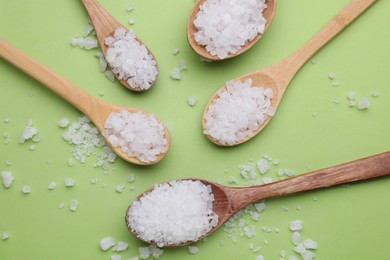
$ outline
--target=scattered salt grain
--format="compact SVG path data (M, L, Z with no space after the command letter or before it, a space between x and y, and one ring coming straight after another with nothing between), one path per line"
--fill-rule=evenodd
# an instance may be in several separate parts
M132 11L134 9L134 5L132 4L128 4L126 10L128 12Z
M84 28L82 36L85 37L86 37L94 31L94 29L92 25L90 24L92 23L88 23L88 25Z
M294 251L300 254L306 251L306 249L302 243L299 244L295 247L293 249Z
M260 255L259 255L257 256L256 256L255 260L264 260L265 259L264 256Z
M90 180L91 185L92 184L96 184L98 182L98 178L96 177L91 179Z
M122 185L117 185L115 189L116 192L118 193L122 193L125 188L125 186L121 184Z
M66 187L73 187L75 184L75 180L70 178L65 178L64 183Z
M29 148L30 151L34 151L36 147L35 145L30 145Z
M172 55L177 55L180 51L180 49L178 48L174 48L176 49L172 50Z
M135 23L135 19L133 18L132 17L129 21L130 26L131 25L134 25Z
M339 86L340 86L340 82L338 81L334 81L332 84L332 86L336 87Z
M110 237L106 237L102 239L99 243L100 246L103 251L107 251L109 248L113 247L116 243L114 239L115 238Z
M180 80L181 78L181 73L179 69L177 68L175 68L171 71L170 76L171 78L176 80Z
M127 81L127 82L132 89L139 88L142 90L146 90L150 88L155 81L158 73L157 68L157 63L149 53L145 45L141 45L135 37L134 31L127 31L123 28L119 27L114 31L114 37L107 37L105 42L108 47L106 55L106 59L112 68L112 71L117 75L118 79Z
M49 183L48 188L49 190L53 190L57 187L57 183L53 181Z
M359 99L357 106L357 107L359 110L368 109L370 107L370 103L369 101L366 97L362 97L364 98Z
M71 43L72 47L79 47L79 48L88 50L93 49L98 47L98 42L96 39L89 37L84 37L86 38L80 37L74 37L71 39Z
M133 183L135 180L135 175L133 174L129 174L127 179L129 183Z
M294 231L291 237L291 240L293 244L297 246L298 245L301 243L301 235L298 231Z
M30 186L26 186L28 185L22 187L22 191L24 194L28 194L32 191L31 190Z
M74 212L77 211L79 203L79 201L74 199L73 198L70 202L69 206L70 210Z
M316 242L311 239L308 239L304 241L303 245L304 245L306 249L318 249L318 244Z
M331 79L332 80L336 78L336 74L332 72L333 73L329 73L328 75L329 79Z
M113 251L119 252L121 251L125 251L128 247L129 246L128 243L122 242L124 241L120 241L114 246Z
M61 119L58 123L58 126L62 128L66 128L69 124L69 120L66 118Z
M191 96L189 96L187 100L188 105L192 106L196 106L195 105L197 101L195 97Z
M212 210L214 198L211 192L211 187L204 185L201 181L184 180L182 181L174 181L164 184L156 185L152 191L144 194L139 200L133 202L129 212L128 220L129 226L133 232L137 233L138 237L148 242L154 242L160 247L167 245L173 245L185 242L197 240L218 224L218 217Z
M266 208L266 204L263 202L259 202L261 203L255 203L254 206L256 210L260 213L264 211Z
M268 177L267 178L263 178L262 182L265 184L267 184L273 182L272 178Z
M270 164L269 166L268 160L264 159L261 159L257 162L257 166L261 174L263 175L267 172L268 172L270 168Z
M304 250L301 254L302 259L305 260L312 260L315 256L316 254L310 251L306 250L305 252Z
M12 185L14 178L12 174L12 172L8 171L3 171L1 175L2 177L2 181L5 188L9 188Z
M379 95L379 94L378 90L374 90L372 94L373 97L378 97Z
M113 255L109 258L112 260L120 260L123 258L119 255L115 254L116 255Z
M198 247L194 246L189 246L188 249L190 254L194 254L198 253L199 250Z
M255 1L249 0L208 0L201 5L193 23L197 30L194 34L195 41L200 45L205 46L206 50L213 56L217 56L221 59L225 58L230 54L236 53L245 45L259 34L264 33L266 21L263 15L263 11L267 6L264 0L259 0Z
M253 135L269 117L274 115L275 111L271 106L271 100L273 96L272 89L260 87L252 86L252 79L248 79L244 82L238 81L228 81L225 88L219 92L218 96L210 105L204 117L205 123L204 134L211 136L215 140L224 145L234 145L247 138Z
M107 79L112 82L116 81L115 80L115 76L114 73L110 70L106 70L104 74Z
M123 110L111 113L105 123L103 134L111 144L114 147L120 147L122 151L130 157L134 157L141 161L146 163L156 161L158 155L166 152L168 142L164 135L164 126L159 122L158 122L154 116L139 112L130 112L126 110Z
M354 92L351 92L347 94L347 98L351 101L355 100L356 96Z
M73 167L74 165L74 160L71 158L70 158L67 160L67 164L69 167Z
M150 254L149 249L148 247L139 247L139 254L141 259L145 259L149 258Z
M60 202L58 205L59 210L60 209L64 208L65 204L64 202Z
M36 128L32 127L32 120L28 120L27 124L22 134L19 139L19 143L23 144L26 140L30 139L38 133L38 130Z
M296 221L292 221L290 224L290 229L293 231L297 231L302 229L303 227L303 222L300 220L294 220Z
M2 240L6 240L9 239L10 236L8 232L3 232L2 235Z

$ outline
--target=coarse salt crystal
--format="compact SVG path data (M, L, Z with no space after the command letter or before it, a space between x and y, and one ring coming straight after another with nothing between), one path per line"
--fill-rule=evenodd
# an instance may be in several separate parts
M99 243L100 246L103 251L107 251L109 248L113 247L116 243L114 239L115 238L110 237L106 237L102 239Z
M311 239L308 239L304 241L303 245L304 245L306 249L318 249L318 245L317 242L316 242Z
M198 247L194 246L189 246L188 249L190 254L195 254L199 251Z
M28 194L32 191L31 190L30 186L27 185L22 187L22 191L24 194Z
M53 181L49 183L48 188L49 190L53 190L57 187L57 183Z
M66 128L69 124L69 120L67 118L63 118L65 119L61 119L58 123L58 126L62 128Z
M65 178L64 183L66 187L73 187L75 183L75 180L70 178Z
M2 177L2 181L5 188L7 188L11 187L11 186L13 182L14 178L12 174L12 172L8 171L3 171L1 175Z
M109 258L112 260L120 260L123 258L119 255L115 254L116 255L113 255Z
M29 120L22 134L19 139L19 143L23 144L26 140L30 139L38 133L38 130L36 128L32 127L32 120Z
M196 106L195 105L197 101L195 97L191 96L189 96L187 100L188 105L192 106Z
M2 235L2 239L5 240L9 239L9 237L10 237L8 232L3 232Z
M370 103L368 99L365 97L360 99L359 100L357 106L357 107L359 110L368 109L370 107Z
M294 220L296 221L292 221L290 224L290 229L293 231L297 231L302 229L303 227L303 222L300 220Z
M128 243L122 242L124 241L120 241L114 246L113 251L119 252L121 251L125 251L128 247L129 246Z
M70 202L69 206L70 210L74 212L77 211L79 203L79 201L74 199L73 198Z

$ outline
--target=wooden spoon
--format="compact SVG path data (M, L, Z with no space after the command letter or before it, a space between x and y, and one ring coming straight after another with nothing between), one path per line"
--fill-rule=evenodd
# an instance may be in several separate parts
M147 115L150 115L147 113L138 109L108 104L101 101L81 90L71 83L62 78L44 66L40 64L8 43L1 39L0 40L0 56L41 83L66 100L78 109L92 121L101 133L103 132L105 123L107 119L112 112L117 112L121 110L127 110L130 112L141 112ZM170 136L167 128L165 126L164 133L165 137L168 142L164 152L157 156L155 161L147 163L141 161L134 157L130 157L125 153L121 151L120 147L112 147L110 143L106 140L107 143L116 154L125 160L132 163L140 165L147 165L156 163L163 159L168 151L170 144Z
M191 11L187 25L187 37L191 48L201 57L207 60L213 61L222 60L218 56L214 56L209 53L204 46L200 45L196 42L194 37L194 33L198 31L194 24L194 20L196 19L196 16L200 9L200 6L203 5L206 0L198 0L197 2ZM263 15L266 20L266 23L264 31L262 34L258 34L253 40L248 42L245 46L243 46L241 50L234 54L230 54L224 59L229 59L237 56L243 53L251 48L264 34L268 29L273 19L276 7L276 0L266 0L267 8L263 11Z
M240 210L257 201L318 189L370 179L390 175L390 151L383 153L335 166L300 175L272 183L256 186L241 188L229 187L217 184L206 180L190 179L186 180L199 180L205 185L210 185L212 189L212 193L214 197L213 210L218 216L218 222L217 226L213 228L204 236L197 239L200 240L214 232L226 222L226 221ZM131 204L126 213L126 224L130 232L135 236L139 238L137 234L133 232L129 225L128 219L130 212ZM187 245L197 241L189 241L181 244L165 245L169 247L174 247ZM137 199L138 200L145 195L141 194ZM153 190L151 189L145 192Z
M106 56L107 51L108 47L105 43L105 39L109 36L113 36L116 29L120 27L124 28L127 32L128 30L114 18L95 0L81 0L86 10L96 33L96 35L104 56ZM130 86L126 80L122 80L118 79L118 75L114 74L121 83L123 85L127 88L131 90L139 92L144 91L144 89L142 89L138 86ZM140 44L145 46L149 53L157 63L155 58L152 53L140 39L136 37L136 39ZM149 82L153 85L157 79L157 78L152 82Z
M271 101L271 107L276 110L281 100L284 93L293 77L303 65L306 61L354 20L377 0L354 0L348 5L329 23L300 49L289 57L274 65L242 76L234 80L237 81L244 81L249 78L253 80L252 85L269 88L273 89L273 98ZM232 145L223 144L209 135L206 136L213 142L222 146L231 146L240 144L247 141L259 133L268 123L272 119L269 116L268 119L250 136ZM218 98L218 94L226 89L225 85L211 97L205 109L202 121L203 129L205 129L206 120L205 119L205 115L208 111L209 106Z

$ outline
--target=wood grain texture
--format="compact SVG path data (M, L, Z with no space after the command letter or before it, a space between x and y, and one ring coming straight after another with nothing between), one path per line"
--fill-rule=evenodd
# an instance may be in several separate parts
M273 98L271 101L271 106L276 110L290 82L302 66L320 49L360 15L377 0L354 0L348 5L318 33L301 48L290 56L283 60L269 67L243 75L235 80L243 81L249 78L253 79L253 86L262 87L270 87L273 91ZM223 144L208 135L207 136L208 139L218 145L223 146L231 146L238 145L247 141L255 136L268 124L272 117L269 117L252 135L241 141L240 141L233 145L229 145ZM208 111L208 107L218 98L218 93L226 89L226 86L224 86L212 96L205 108L202 120L203 129L205 129L205 115Z
M108 104L98 99L83 91L33 59L0 38L0 57L1 57L33 78L63 98L78 109L91 120L101 133L104 129L104 125L109 115L113 112L117 112L121 110L127 110L130 112L135 112L140 111L148 115L149 113L133 108L119 106ZM133 157L129 157L127 154L123 153L119 147L112 147L110 143L106 141L107 145L121 158L129 162L140 165L147 165L156 163L162 160L165 156L169 149L170 143L170 136L167 128L165 126L165 136L168 142L166 149L166 151L158 156L156 161L149 163L145 163Z
M105 39L109 36L113 36L116 29L121 27L128 31L127 28L120 23L110 14L95 0L81 0L86 10L96 33L97 38L103 54L105 57L107 52L108 47L105 43ZM122 85L131 90L137 92L146 91L137 86L130 86L127 81L122 79L118 79L117 74L114 74L115 76ZM140 44L145 46L148 52L156 63L157 64L157 62L154 56L148 47L137 37L135 38ZM153 85L157 80L157 76L156 78L151 84ZM158 66L156 64L157 70Z
M196 16L200 9L200 7L206 0L198 0L190 13L187 25L187 38L190 46L196 54L197 54L201 57L207 60L215 61L222 60L218 56L214 56L209 53L204 46L199 45L194 38L194 33L198 31L193 23L196 18ZM242 49L235 54L230 54L223 60L232 58L237 56L245 52L255 45L260 38L265 34L269 27L272 22L276 8L276 0L266 0L267 8L263 11L263 15L266 20L266 24L264 32L262 34L258 34L253 40L248 42Z

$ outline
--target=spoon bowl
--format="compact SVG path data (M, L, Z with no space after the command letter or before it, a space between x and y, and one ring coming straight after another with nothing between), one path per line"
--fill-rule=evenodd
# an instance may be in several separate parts
M105 122L112 112L117 112L121 110L126 110L130 112L141 112L146 115L150 114L138 109L108 104L98 99L83 91L37 62L8 43L1 39L0 40L0 56L44 85L76 107L94 123L100 133L103 133ZM134 157L130 157L122 151L120 147L113 147L103 134L102 135L108 145L118 156L127 161L139 165L147 165L154 164L162 160L168 152L170 144L170 136L167 128L164 125L164 136L167 141L166 147L162 153L158 155L155 161L149 162L142 161Z
M113 36L116 29L119 28L123 28L128 31L126 28L113 17L95 0L81 0L86 10L96 33L97 38L103 54L105 57L107 52L108 47L105 43L105 39L110 36ZM119 79L117 74L114 73L115 76L122 85L131 90L138 92L146 91L138 86L130 86L127 81L123 79ZM149 55L151 55L156 63L157 65L157 62L151 51L147 47L137 36L136 39L141 45L145 45ZM149 82L153 85L157 81L157 77L153 82Z
M196 42L194 37L194 33L198 31L194 24L194 20L196 19L196 16L200 9L200 6L203 5L206 0L198 0L193 8L192 7L187 25L187 38L190 46L196 54L197 54L201 57L207 60L214 61L222 60L218 56L214 56L209 53L204 46L200 45ZM266 0L267 8L263 10L263 15L266 20L265 28L263 33L257 35L254 39L250 41L240 49L237 53L233 54L229 54L225 59L229 59L237 56L245 52L255 45L258 40L260 40L269 27L272 22L275 13L276 7L276 0Z
M249 205L257 201L299 193L312 190L361 181L382 177L390 175L390 151L349 162L293 177L263 185L241 188L223 186L206 180L196 179L184 179L187 180L200 181L207 186L211 186L211 192L214 197L213 206L213 210L218 217L218 223L204 236L198 238L198 241L213 233L227 221L231 217L239 211ZM142 240L130 227L128 220L130 214L131 204L126 211L125 219L127 227L132 234ZM163 245L169 247L176 247L190 244L197 241L186 241L179 244ZM135 199L138 200L153 189L150 189Z
M354 0L348 5L329 23L300 49L285 59L269 67L247 74L236 79L233 81L243 81L250 78L253 82L253 86L267 87L272 89L273 93L273 97L271 101L271 107L276 111L277 108L290 82L294 76L307 60L311 57L327 43L332 39L376 1L377 0ZM268 117L264 123L249 136L233 144L225 144L207 134L208 139L218 145L225 146L231 146L240 144L249 140L255 136L268 124L272 117ZM205 118L211 104L212 104L219 98L219 94L227 88L224 86L215 93L210 99L205 108L202 120L203 129L205 129L206 122Z

